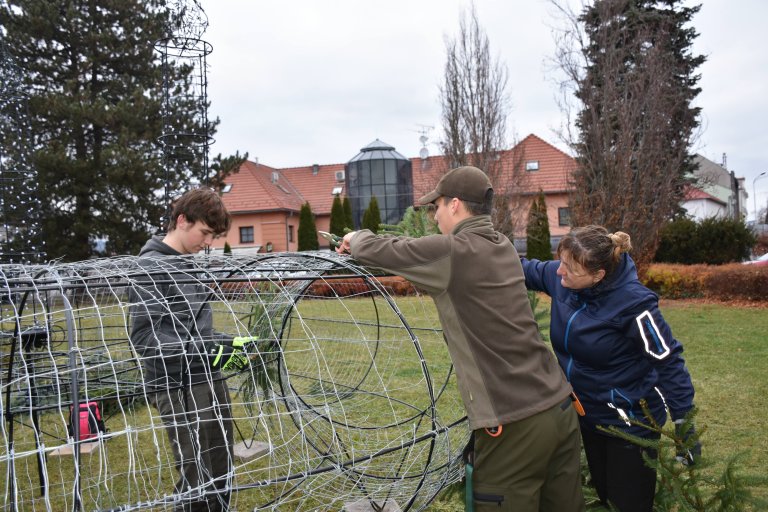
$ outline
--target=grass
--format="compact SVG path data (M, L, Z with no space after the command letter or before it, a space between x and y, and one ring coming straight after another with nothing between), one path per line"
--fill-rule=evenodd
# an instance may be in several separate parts
M362 399L352 396L329 404L331 414L342 414L345 422L389 426L414 413L408 404L424 407L426 383L418 355L395 316L382 299L357 299L300 301L285 332L286 363L290 367L295 389L317 406L343 390L355 388L371 393ZM705 470L718 475L731 455L744 451L742 465L744 473L763 474L768 466L768 444L759 437L768 431L768 380L764 374L768 357L768 308L752 308L729 305L666 301L661 307L677 338L684 344L686 360L694 382L699 413L697 427L703 429L704 457L713 463ZM132 502L144 493L165 495L172 487L175 474L167 458L166 433L151 426L159 420L153 410L140 404L107 421L112 433L123 433L108 442L101 454L84 458L83 477L96 476L108 488L86 487L89 502L112 503ZM448 382L439 402L438 414L445 425L464 415L458 395L442 337L434 329L438 324L431 301L416 297L398 297L398 305L419 339L435 394ZM271 441L282 446L275 456L243 465L236 484L246 487L280 473L293 445L300 436L283 409L258 420L240 403L234 411L243 424L246 438L253 430L259 437L274 426ZM27 510L45 510L35 491L37 468L30 428L16 427L17 473L32 485L23 499ZM345 442L356 448L398 442L403 434L396 427L377 431L350 433ZM48 468L50 483L60 489L59 499L64 500L73 478L72 459L50 458ZM291 493L291 510L313 510L326 504L327 496L321 488L311 485ZM66 410L46 413L43 424L47 446L58 444L66 435ZM236 496L237 510L245 510L282 492L279 488L245 490ZM447 512L464 510L460 495L432 502L428 510ZM80 335L94 340L105 333L93 325L97 318L84 316L77 321ZM423 451L407 451L407 462L418 473ZM52 509L71 509L71 502L56 501ZM216 322L225 325L231 320L222 309ZM332 436L319 429L315 435L329 440L338 438L338 432ZM333 484L331 473L327 479L317 478L315 485ZM752 492L768 499L767 488L754 488ZM389 459L393 465L403 464L403 459L398 453ZM110 326L109 337L119 338L119 328ZM380 398L385 391L399 402ZM128 480L124 477L137 469L136 475ZM285 471L294 473L302 470L297 467ZM130 460L120 455L131 452ZM386 465L375 470L386 471ZM110 318L120 320L117 313Z
M742 473L764 476L768 467L768 444L762 438L768 431L768 332L768 307L751 307L678 301L663 301L661 305L663 315L672 328L674 335L685 346L684 356L692 378L696 393L695 401L698 408L697 429L707 429L702 435L703 456L711 465L704 470L709 476L721 475L730 456L742 454L740 467ZM444 512L464 511L460 497L455 496L447 501L438 501L428 510ZM750 489L756 495L768 500L768 487ZM603 510L601 506L590 510Z

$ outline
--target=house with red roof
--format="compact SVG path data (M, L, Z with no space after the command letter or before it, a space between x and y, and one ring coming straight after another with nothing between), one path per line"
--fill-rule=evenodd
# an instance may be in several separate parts
M297 250L299 215L302 204L308 201L314 214L317 230L329 231L331 206L335 195L347 196L350 188L350 169L357 169L349 164L314 165L290 168L273 168L257 162L247 161L236 172L227 177L223 195L224 202L233 216L232 226L227 236L214 242L214 248L222 249L226 241L234 251L280 252ZM522 198L524 210L522 216L527 220L527 211L533 198L541 191L545 194L551 235L556 240L569 230L568 194L570 177L577 165L573 158L532 133L511 149L500 153L495 183L509 183L518 198ZM413 201L432 190L439 179L449 168L445 157L440 156L410 158L410 169L398 168L398 172L409 172ZM363 148L360 152L388 150L404 159L390 147L378 140ZM525 239L525 222L516 229L515 237ZM320 247L327 247L327 242L319 239ZM357 206L363 209L368 206L366 202ZM377 197L381 206L383 198Z
M685 188L683 201L681 205L686 211L687 215L698 221L709 218L718 217L724 218L729 215L727 202L695 186L690 185Z

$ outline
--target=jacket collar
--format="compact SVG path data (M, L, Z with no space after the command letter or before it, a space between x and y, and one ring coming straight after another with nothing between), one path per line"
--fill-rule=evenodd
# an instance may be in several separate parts
M637 270L633 261L629 255L625 253L614 271L608 276L607 276L594 286L590 288L582 290L578 293L584 298L593 298L609 292L637 279Z
M456 225L452 231L451 234L455 235L463 231L472 231L476 232L481 231L487 231L490 233L494 233L493 226L489 215L475 215L463 220Z

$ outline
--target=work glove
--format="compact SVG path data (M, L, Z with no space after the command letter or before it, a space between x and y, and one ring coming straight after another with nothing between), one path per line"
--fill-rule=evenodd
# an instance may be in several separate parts
M206 347L210 365L212 369L229 370L241 370L245 368L250 364L250 359L243 353L243 348L246 344L257 341L257 337L246 336L242 337L234 337L230 343L212 343Z
M675 437L681 441L676 441L676 460L686 466L694 465L701 456L702 447L696 436L696 432L693 423L680 419L675 421ZM692 445L691 438L696 440Z
M256 336L237 336L233 338L232 343L231 343L233 347L241 349L246 345L250 343L255 343L260 339Z

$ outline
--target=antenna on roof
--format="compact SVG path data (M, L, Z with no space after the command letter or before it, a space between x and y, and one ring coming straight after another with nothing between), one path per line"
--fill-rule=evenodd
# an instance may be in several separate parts
M422 147L419 152L419 157L423 160L429 157L429 151L427 145L429 138L429 134L435 127L430 125L425 125L419 124L419 129L418 131L420 134L419 140L422 145Z

